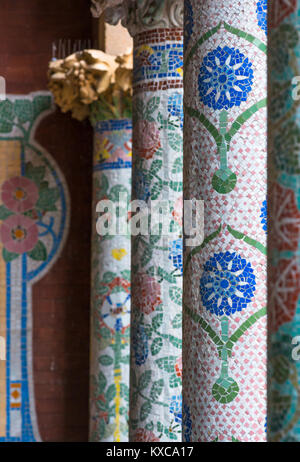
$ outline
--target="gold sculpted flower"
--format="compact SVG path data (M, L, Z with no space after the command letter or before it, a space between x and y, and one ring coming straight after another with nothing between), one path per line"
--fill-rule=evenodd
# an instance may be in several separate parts
M122 93L131 92L132 82L132 53L123 56L117 57L109 55L99 50L85 50L73 54L64 59L53 61L49 63L49 88L54 95L55 102L61 107L62 112L71 111L74 118L81 120L90 115L90 105L94 102L101 100L107 95L109 100L111 99L110 95L122 97Z

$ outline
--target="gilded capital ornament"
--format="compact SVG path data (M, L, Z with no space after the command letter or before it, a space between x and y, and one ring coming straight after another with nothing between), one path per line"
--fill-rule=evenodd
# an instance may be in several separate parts
M133 36L148 30L160 28L183 28L183 22L184 0L92 0L92 14L96 17L100 16L105 11L105 20L111 24L115 24L120 20L130 33Z
M50 62L48 71L49 81L49 88L53 93L55 102L63 112L71 111L73 117L79 120L83 120L88 116L93 124L99 120L116 119L130 117L131 113L132 81L132 75L133 61L131 52L121 56L111 56L99 50L85 50L73 54L64 59L56 60Z

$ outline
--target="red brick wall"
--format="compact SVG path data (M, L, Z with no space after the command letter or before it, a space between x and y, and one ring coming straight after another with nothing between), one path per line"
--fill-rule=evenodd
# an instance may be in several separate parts
M37 139L51 154L56 160L66 178L69 187L72 205L69 237L61 256L48 274L33 287L33 336L34 376L37 416L41 436L44 441L86 441L88 434L89 309L90 233L92 154L92 131L88 123L79 123L58 111L43 120L37 131ZM86 39L91 37L92 25L88 0L0 0L0 74L6 78L8 93L24 94L34 91L46 89L47 81L46 75L48 62L51 57L51 45L54 40L61 38Z

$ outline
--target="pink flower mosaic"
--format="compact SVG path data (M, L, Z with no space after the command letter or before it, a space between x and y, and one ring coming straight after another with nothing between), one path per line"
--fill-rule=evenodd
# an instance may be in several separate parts
M138 273L135 278L135 282L138 286L140 290L140 294L139 298L136 303L136 305L143 313L148 315L152 313L162 302L161 295L161 287L159 283L158 283L156 279L150 276L145 273Z
M152 431L140 428L139 427L136 431L135 435L134 442L157 442L161 441L159 439Z
M1 198L4 204L9 210L20 213L26 212L34 207L38 199L39 193L38 189L35 183L29 179L25 177L16 176L4 182L1 189Z
M29 218L21 214L9 216L1 225L0 234L1 240L5 248L10 252L15 253L22 254L29 251L33 249L36 244L38 240L38 228L35 222Z
M134 129L134 133L139 135L134 135L134 139L135 147L137 154L141 157L145 159L151 159L159 148L161 147L160 140L160 133L157 126L155 122L151 122L144 120L139 120L136 124Z

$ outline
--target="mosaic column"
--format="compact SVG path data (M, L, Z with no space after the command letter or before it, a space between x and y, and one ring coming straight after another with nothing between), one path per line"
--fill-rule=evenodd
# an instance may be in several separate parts
M268 206L270 218L269 257L269 290L268 294L269 332L269 341L268 374L269 378L268 399L268 441L295 442L300 441L300 326L300 268L299 264L300 246L300 171L299 152L300 130L299 88L300 76L300 48L299 44L300 12L300 2L296 0L287 1L273 0L269 3L269 103L268 107L269 119L269 199Z
M126 200L126 211L131 194L131 147L132 125L131 119L99 121L94 127L93 200L92 244L91 325L91 371L90 420L90 440L104 442L128 442L129 376L130 313L130 259L131 255L130 234L99 235L97 231L99 215L96 211L97 204L101 201L111 201L116 212L120 200ZM119 207L119 215L127 220L127 213Z
M107 19L115 23L120 14L134 39L133 120L133 198L150 205L159 200L167 202L167 208L164 213L170 215L170 227L164 235L160 232L132 237L132 294L131 351L130 414L130 441L180 441L182 417L181 378L182 371L181 350L182 287L182 140L183 114L182 108L183 40L183 1L158 0L116 1L99 1L92 2L99 5L100 11L106 6L117 7L107 11Z
M195 442L230 441L254 442L266 440L266 288L266 194L267 190L266 165L267 150L266 99L266 1L244 0L238 3L227 0L185 0L185 93L184 100L185 116L184 139L184 199L204 200L205 240L197 247L186 247L184 259L183 391L183 440Z
M128 229L128 208L131 196L132 128L131 114L132 102L132 53L116 57L97 50L86 50L50 64L50 87L63 111L71 110L74 117L80 120L88 117L94 128L93 182L91 268L91 310L90 391L90 440L100 442L128 442L129 388L130 316L130 281L131 243Z

